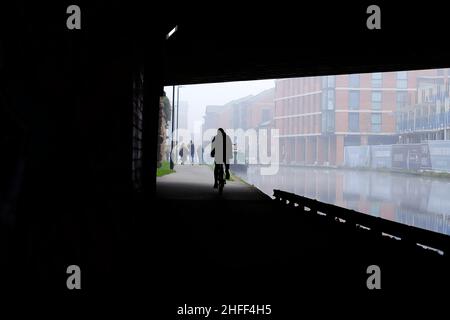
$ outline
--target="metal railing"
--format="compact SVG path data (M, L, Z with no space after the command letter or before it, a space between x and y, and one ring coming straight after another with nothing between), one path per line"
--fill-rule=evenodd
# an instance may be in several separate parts
M363 229L371 233L375 236L387 236L394 237L406 245L424 247L436 251L441 255L450 256L450 237L446 235L395 222L372 216L352 210L325 203L291 193L279 190L274 190L274 194L275 200L295 208L304 214L325 216L330 221L341 222L353 227Z

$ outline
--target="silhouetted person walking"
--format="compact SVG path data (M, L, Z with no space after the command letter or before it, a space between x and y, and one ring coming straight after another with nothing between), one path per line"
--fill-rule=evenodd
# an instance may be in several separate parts
M214 188L218 187L219 180L224 177L219 177L220 172L223 172L223 166L225 166L225 170L226 180L230 179L229 167L230 161L232 157L232 143L231 139L225 132L222 128L219 128L216 135L212 140L212 147L211 156L215 158L214 177Z

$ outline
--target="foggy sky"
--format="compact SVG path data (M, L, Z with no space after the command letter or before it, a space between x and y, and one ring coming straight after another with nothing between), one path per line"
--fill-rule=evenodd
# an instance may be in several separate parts
M267 89L274 87L274 80L264 80L246 81L230 82L206 84L189 85L181 86L179 95L180 101L187 101L189 105L188 125L190 131L194 133L194 125L195 121L203 121L203 117L206 105L222 105L236 99L244 97L248 95L255 95ZM172 102L172 87L165 87L164 89L168 98ZM175 100L177 91L175 86Z

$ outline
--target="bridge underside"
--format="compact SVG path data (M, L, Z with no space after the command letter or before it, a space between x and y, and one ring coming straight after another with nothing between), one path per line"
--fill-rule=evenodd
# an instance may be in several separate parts
M119 297L122 303L114 306L147 311L149 303L165 317L176 318L174 306L192 303L273 304L277 315L298 315L299 308L315 308L311 301L318 299L325 310L329 303L340 301L340 307L354 303L348 295L373 304L374 298L392 302L390 294L439 296L449 286L447 258L385 237L373 237L371 233L304 214L296 208L251 192L249 197L239 198L249 190L237 185L236 197L217 202L215 193L203 200L192 200L202 196L211 186L200 182L195 188L175 182L161 185L162 194L157 195L156 158L159 96L164 85L330 74L449 67L450 47L443 45L442 30L447 30L447 12L426 4L407 12L409 23L402 23L405 9L385 4L382 30L372 32L365 27L365 6L339 3L332 5L312 4L295 11L287 4L277 3L263 8L243 5L217 9L209 15L200 10L191 16L181 7L174 11L161 2L146 8L123 1L85 3L82 7L82 29L77 33L65 29L65 4L52 5L18 0L0 13L7 14L8 27L0 39L0 130L7 139L1 139L1 177L0 206L1 291L11 288L65 297L70 304L75 295L79 300L110 296ZM143 109L141 171L136 175L133 151L133 117L136 104ZM81 293L66 290L67 265L80 265L83 276ZM383 295L367 290L367 266L380 265ZM175 24L180 27L168 41L164 36ZM420 45L421 34L426 34L426 45ZM405 49L405 44L420 44Z

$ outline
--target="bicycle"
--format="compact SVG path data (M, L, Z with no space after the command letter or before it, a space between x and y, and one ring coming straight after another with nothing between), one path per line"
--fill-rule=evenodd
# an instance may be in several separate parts
M218 188L219 194L221 194L223 193L223 189L226 182L225 183L224 172L224 165L222 164L216 164L218 167Z

